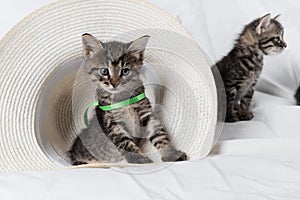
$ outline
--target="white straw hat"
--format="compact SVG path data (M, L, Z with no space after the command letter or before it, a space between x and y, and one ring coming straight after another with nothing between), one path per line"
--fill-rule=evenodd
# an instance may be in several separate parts
M65 155L75 136L84 127L83 116L74 116L72 101L73 86L82 58L81 35L86 32L93 34L101 40L106 41L114 39L128 42L145 34L151 36L146 55L146 61L157 74L162 84L170 90L170 94L165 94L162 104L166 109L166 125L171 133L176 146L187 153L190 159L204 158L214 145L217 120L217 92L209 64L201 50L194 42L191 36L176 19L157 7L143 0L62 0L44 7L25 18L8 33L0 43L0 144L0 172L9 172L25 170L58 169L68 167ZM96 167L119 166L116 164L104 164ZM87 97L86 105L91 103ZM166 69L173 69L171 73ZM121 166L135 166L127 164Z

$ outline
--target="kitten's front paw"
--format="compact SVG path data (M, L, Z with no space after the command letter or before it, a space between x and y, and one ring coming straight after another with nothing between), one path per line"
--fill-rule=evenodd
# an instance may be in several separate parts
M150 159L149 158L137 153L132 153L128 152L125 157L127 158L125 159L129 162L128 163L146 164L148 163L152 163L154 162Z
M239 119L243 121L248 121L252 119L253 119L254 116L252 112L246 112L241 114L240 113Z
M179 151L178 150L179 154L180 154L182 155L178 157L175 161L186 161L187 159L187 154L183 152Z
M228 115L230 116L226 116L225 122L231 123L238 122L239 121L239 117L236 115Z
M187 156L186 153L185 153L181 151L176 150L175 148L169 147L165 147L162 151L162 156L161 158L163 162L170 162L179 161L183 161L187 160Z
M153 161L147 157L142 156L141 158L137 159L135 163L142 164L153 163Z

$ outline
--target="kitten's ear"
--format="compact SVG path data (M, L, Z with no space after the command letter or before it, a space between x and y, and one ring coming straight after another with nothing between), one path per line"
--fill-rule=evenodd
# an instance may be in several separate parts
M92 35L87 33L86 33L82 35L83 52L84 59L91 58L95 52L103 47L100 41Z
M146 46L150 37L150 36L145 35L138 39L130 43L128 49L130 53L131 51L134 55L135 56L140 59L143 60L144 52L146 48Z
M259 23L256 28L256 31L258 35L261 35L267 28L270 24L271 19L270 14L268 14L259 19Z
M279 14L272 19L274 20L278 20L279 17L281 17L281 14Z

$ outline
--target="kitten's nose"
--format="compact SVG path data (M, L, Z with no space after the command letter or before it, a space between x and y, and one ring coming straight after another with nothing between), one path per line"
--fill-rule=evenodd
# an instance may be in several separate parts
M110 82L110 83L114 88L118 86L118 80L112 79Z
M285 49L287 47L287 43L283 41L282 40L282 44Z
M118 85L116 83L111 83L111 84L114 88Z

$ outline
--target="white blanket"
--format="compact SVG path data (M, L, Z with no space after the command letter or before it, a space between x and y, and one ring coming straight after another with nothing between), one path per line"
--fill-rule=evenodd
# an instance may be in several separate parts
M189 162L185 162L168 165L159 170L153 171L153 167L149 167L141 169L127 168L124 173L118 169L83 169L56 171L27 172L3 175L0 176L0 200L48 200L52 199L59 200L78 200L87 199L91 200L106 199L121 199L125 200L140 199L162 199L167 200L176 199L193 200L197 199L214 200L271 200L300 200L300 160L298 153L300 150L299 144L300 140L295 141L288 139L281 141L273 139L255 139L253 140L244 140L240 142L228 142L220 149L224 153L216 152L219 155L212 155L207 159ZM140 172L138 173L127 173L129 172Z
M300 82L300 58L299 54L300 40L300 3L296 0L254 0L250 1L232 0L151 0L156 4L165 9L180 20L192 34L198 43L214 62L221 58L232 48L233 42L245 24L269 12L274 16L281 13L282 15L280 20L285 28L285 37L289 47L283 54L266 58L264 70L259 82L253 101L253 108L255 117L252 121L233 124L226 124L220 141L207 159L173 164L160 170L152 171L157 167L138 168L139 174L124 173L114 169L79 169L58 171L26 172L0 175L0 200L30 200L53 199L57 200L106 199L168 199L243 200L300 200L300 194L300 107L294 106L293 95ZM0 30L0 37L15 23L20 19L20 12L25 15L29 10L50 1L44 0L27 0L23 7L19 6L20 2L4 1L0 8L1 25ZM125 169L135 173L137 169Z

